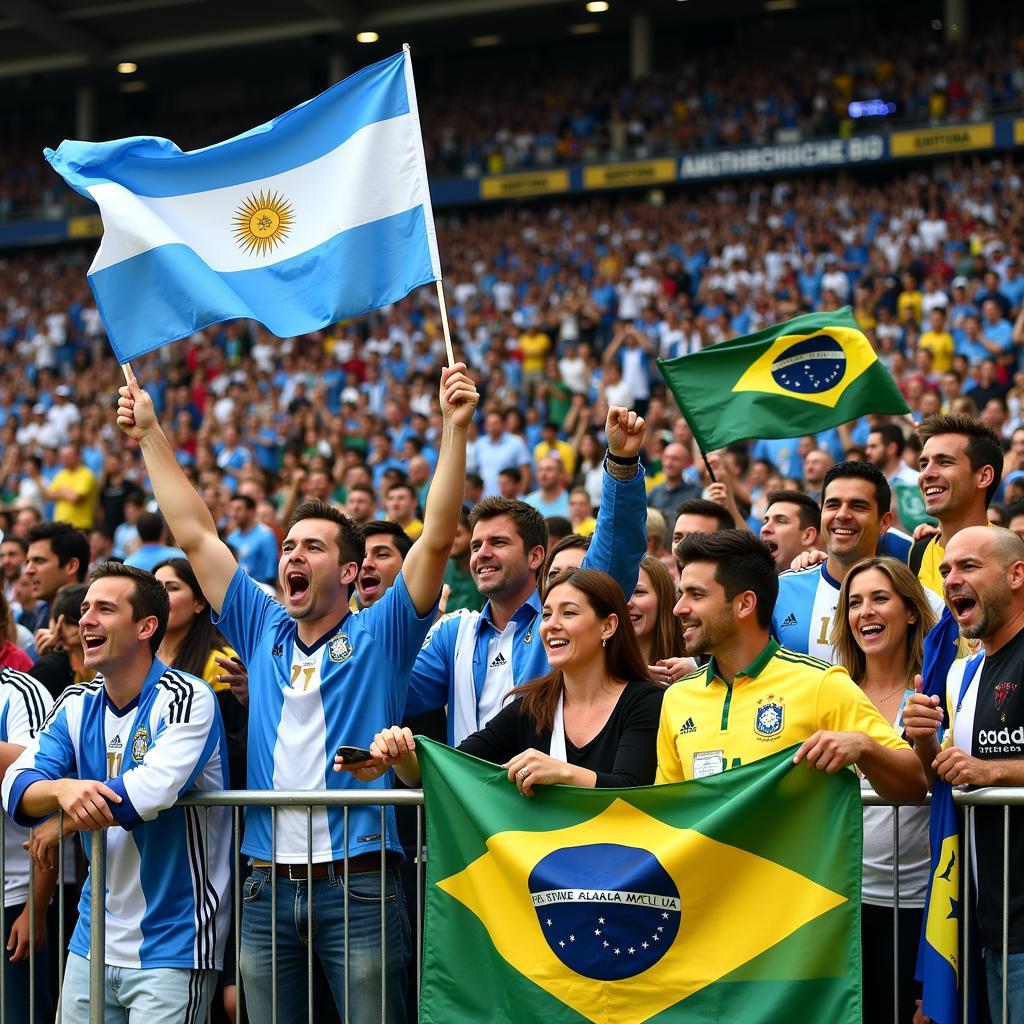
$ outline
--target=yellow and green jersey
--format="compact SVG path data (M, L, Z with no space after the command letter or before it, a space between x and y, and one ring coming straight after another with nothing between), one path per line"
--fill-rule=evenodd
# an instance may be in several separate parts
M668 783L706 777L771 755L802 742L819 730L863 732L884 747L909 750L908 746L841 666L832 666L815 658L788 650L772 639L755 660L728 683L717 674L714 659L703 669L682 679L667 690L663 702L658 737L658 762L656 783Z

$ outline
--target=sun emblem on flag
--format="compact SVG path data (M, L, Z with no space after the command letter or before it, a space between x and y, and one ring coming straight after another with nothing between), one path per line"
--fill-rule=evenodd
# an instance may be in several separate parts
M237 245L249 255L265 256L286 240L294 222L294 213L290 202L278 192L265 192L261 190L259 194L250 194L234 213L234 228Z

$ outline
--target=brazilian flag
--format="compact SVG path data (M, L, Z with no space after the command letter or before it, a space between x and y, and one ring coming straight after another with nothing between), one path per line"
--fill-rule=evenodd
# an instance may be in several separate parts
M808 314L746 336L731 339L692 354L657 363L695 437L704 453L749 438L788 438L820 431L871 413L898 415L910 411L893 379L878 358L847 305L838 311Z
M665 786L620 790L539 787L533 800L522 797L500 768L417 737L426 800L429 854L420 1020L424 1024L521 1024L525 1021L608 1024L652 1022L783 1024L804 1020L857 1024L861 1021L860 909L862 826L859 786L852 771L830 775L792 764L793 749L706 779Z

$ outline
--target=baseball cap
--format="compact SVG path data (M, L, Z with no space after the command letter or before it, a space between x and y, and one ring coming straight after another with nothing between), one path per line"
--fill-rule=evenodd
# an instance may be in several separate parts
M72 391L70 387L66 385L59 385L55 390L55 395L63 397L71 397Z
M968 279L963 276L956 276L952 282L952 288L967 288L969 284Z
M1007 474L1003 482L1005 487L1014 484L1024 484L1024 470L1015 470Z

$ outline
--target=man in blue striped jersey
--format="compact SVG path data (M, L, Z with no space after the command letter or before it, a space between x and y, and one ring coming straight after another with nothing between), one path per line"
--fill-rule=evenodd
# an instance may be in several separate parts
M834 661L830 634L841 585L851 567L864 558L886 554L905 562L908 548L887 546L886 539L892 531L891 490L882 472L867 462L849 461L834 465L825 476L822 489L821 532L826 548L825 560L808 568L784 572L779 577L779 594L773 611L771 632L783 646L792 651L811 655L829 664Z
M193 789L217 790L227 787L226 743L215 695L202 680L167 667L154 657L166 628L169 606L165 589L147 572L107 561L93 571L79 622L86 666L99 672L92 683L68 687L54 704L34 744L25 749L3 778L3 806L19 825L33 826L59 809L64 811L67 831L107 829L105 1016L109 1019L144 1019L150 1024L199 1021L205 1015L222 960L229 916L230 810L218 807L207 813L174 805L181 795ZM90 881L86 880L66 967L59 1020L63 1024L85 1024L89 1019Z
M35 1024L52 1018L47 980L46 916L56 876L52 871L36 874L34 892L30 894L29 855L23 847L29 839L29 830L7 821L4 834L4 911L11 928L7 941L9 955L5 967L5 988L3 1009L6 1020L29 1021L29 956L30 936L28 899L33 895L35 904ZM5 667L0 669L0 777L35 738L54 701L40 682L23 672Z
M449 740L454 746L489 722L513 688L550 671L544 647L538 636L542 607L536 578L546 555L547 531L542 515L524 502L491 496L480 501L469 514L472 531L470 569L479 592L488 601L481 612L462 610L443 617L429 634L413 670L406 714L418 714L447 705ZM597 526L581 564L608 572L620 585L628 601L636 587L640 562L646 551L646 492L638 455L645 433L644 419L623 407L611 406L606 421L607 452Z
M369 786L331 768L338 744L368 747L376 732L402 717L412 664L434 618L449 552L458 524L464 485L467 431L479 396L462 363L441 372L440 400L443 422L437 468L427 501L422 534L410 550L393 585L369 607L351 614L348 602L365 554L362 532L348 517L316 499L302 503L292 514L278 567L284 606L266 595L240 568L219 535L209 509L187 481L154 414L151 400L135 380L121 390L117 423L140 444L159 506L190 560L222 630L249 671L248 783L253 789L312 792ZM244 890L240 964L249 1019L289 1024L306 1019L306 1003L294 995L306 988L308 928L337 1004L351 1024L373 1021L405 1022L405 973L412 946L397 869L401 854L393 810L367 806L335 807L279 809L272 824L270 808L249 808L242 851L252 858L253 870ZM277 1007L274 998L272 948L277 941ZM276 941L273 932L272 890L276 889ZM307 855L311 861L312 893L307 887ZM386 1011L382 1011L382 973L386 992ZM381 873L383 844L387 871Z

